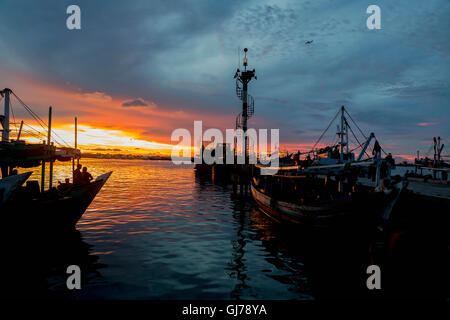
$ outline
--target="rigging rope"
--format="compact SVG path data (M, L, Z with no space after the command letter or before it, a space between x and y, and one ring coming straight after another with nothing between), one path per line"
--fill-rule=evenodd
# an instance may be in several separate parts
M48 130L48 126L31 108L25 103L12 91L11 90L12 93L16 98L22 105L31 115L38 123L44 130ZM53 138L57 145L64 146L70 147L70 145L52 129L50 132L54 134ZM55 138L58 137L62 142L57 139Z
M347 115L348 115L351 120L355 125L359 131L363 136L366 140L368 139L360 128L355 121L351 116L345 108L344 110ZM386 155L387 155L386 151L381 147L381 145L380 143L381 151ZM376 140L378 140L377 138Z
M312 151L314 150L316 146L320 141L325 133L327 132L331 125L334 121L338 115L340 110L338 110L338 111L331 121L328 126L325 130L321 135L317 141L314 145L312 149Z
M368 139L363 132L359 127L355 121L353 119L346 109L344 109L345 113L349 116L350 120L354 123L359 131L366 140Z
M10 107L13 118L14 124L14 126L17 132L18 132L17 127L15 116L13 107L12 102L11 100L10 102Z
M363 148L362 144L360 142L353 131L350 125L346 122L347 126L350 130L356 140L359 145L358 147L352 150L352 152L358 148ZM367 154L366 150L365 153L368 157L369 158L371 157Z
M39 140L40 140L41 137L35 133L29 130L25 129L22 128L22 134L24 134L30 136ZM13 130L18 132L18 130L17 129Z

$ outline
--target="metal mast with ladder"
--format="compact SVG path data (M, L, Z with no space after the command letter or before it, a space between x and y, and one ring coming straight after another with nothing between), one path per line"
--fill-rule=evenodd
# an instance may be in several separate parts
M244 55L243 64L244 70L242 71L238 68L236 72L234 77L236 80L236 93L238 97L242 102L242 112L237 116L236 121L236 129L242 129L244 134L244 146L245 158L247 161L248 155L248 146L246 134L247 129L248 125L248 120L254 113L254 100L252 96L248 94L248 84L253 78L257 79L255 73L255 69L251 70L247 70L248 63L246 55L248 50L246 47L244 50Z

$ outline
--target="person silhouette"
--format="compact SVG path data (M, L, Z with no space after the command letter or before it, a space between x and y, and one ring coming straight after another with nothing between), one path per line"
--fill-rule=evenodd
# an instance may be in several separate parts
M91 174L87 171L87 167L83 167L82 171L81 175L82 173L82 179L81 179L83 184L87 184L90 183L90 182L93 178Z
M78 185L82 183L82 173L81 171L82 165L78 164L76 170L74 170L73 175L73 183L74 185Z

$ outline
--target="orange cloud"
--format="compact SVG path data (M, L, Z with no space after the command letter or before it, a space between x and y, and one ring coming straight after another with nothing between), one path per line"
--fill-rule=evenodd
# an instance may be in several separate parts
M395 156L394 154L394 159L395 157L397 161L405 161L405 160L409 162L414 162L415 158L415 156L411 155L400 155L396 154Z
M417 124L419 126L433 126L437 124L436 122L422 122Z
M203 131L210 127L223 128L233 128L236 115L239 111L239 106L235 105L235 112L228 112L224 114L219 114L215 111L205 112L201 114L186 110L178 110L146 100L140 97L119 95L95 90L87 92L68 83L64 84L52 84L15 71L9 73L8 86L46 122L49 104L53 106L53 117L52 126L57 135L53 138L59 142L63 140L72 146L74 145L74 117L78 116L78 145L83 151L102 152L117 152L141 154L156 153L169 154L173 146L179 142L170 141L171 133L176 128L185 128L193 133L193 126L194 120L203 120ZM310 151L315 142L301 142L293 144L280 144L280 150L293 152L298 150ZM37 142L46 139L46 133L39 137L25 133L21 136L32 142ZM37 130L43 130L29 117L23 120ZM325 145L317 145L318 149ZM15 103L14 108L20 107Z
M115 149L122 149L145 152L164 149L167 153L176 142L170 141L171 133L175 128L185 128L192 131L193 120L203 120L205 124L209 123L215 125L235 122L233 116L218 117L214 114L200 114L156 106L155 102L145 100L141 98L115 95L100 91L84 92L80 89L69 84L55 85L44 82L27 75L11 71L8 83L9 87L47 123L48 105L53 106L53 115L52 126L56 133L72 146L74 142L74 117L78 116L78 142L80 147L90 149L99 146L113 147ZM16 119L17 123L23 120L30 126L37 130L43 131L30 116L24 116L23 119ZM39 141L45 139L45 134L40 137L25 133L21 136L32 141ZM146 104L146 107L136 108L126 107L122 105L127 102L131 105ZM15 111L20 107L13 97ZM26 127L32 131L30 127Z

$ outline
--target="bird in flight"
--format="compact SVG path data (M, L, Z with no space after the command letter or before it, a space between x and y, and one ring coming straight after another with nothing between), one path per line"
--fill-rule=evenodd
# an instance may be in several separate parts
M308 40L310 41L305 41L305 44L308 45L313 43L313 40Z

